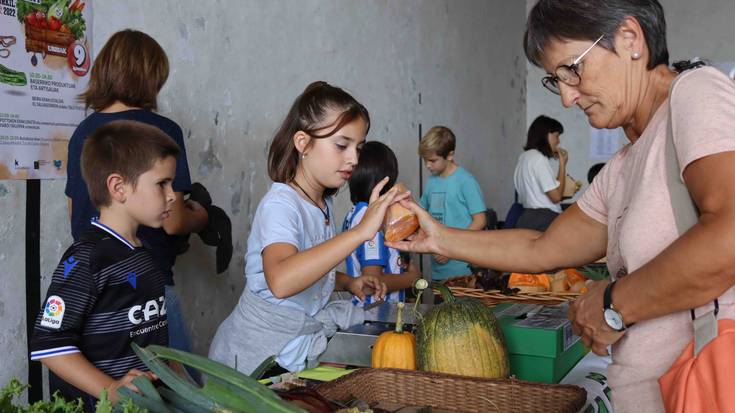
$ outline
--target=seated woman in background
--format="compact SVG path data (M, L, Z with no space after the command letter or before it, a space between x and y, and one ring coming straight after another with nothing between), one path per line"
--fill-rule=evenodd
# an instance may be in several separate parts
M565 187L566 167L568 159L567 151L559 146L561 133L563 133L563 126L557 120L541 115L534 120L529 128L524 152L520 156L514 174L514 186L524 210L517 222L516 227L545 231L551 223L562 211L560 204ZM559 159L558 171L554 173L550 160L553 156Z

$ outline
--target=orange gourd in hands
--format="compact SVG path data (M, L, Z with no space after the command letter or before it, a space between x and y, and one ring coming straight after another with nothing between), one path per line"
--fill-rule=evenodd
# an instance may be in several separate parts
M384 237L386 241L393 242L403 240L413 233L419 228L419 224L417 216L399 203L395 203L389 207L386 213L384 224ZM396 183L395 186L399 193L407 191L406 187L401 183Z

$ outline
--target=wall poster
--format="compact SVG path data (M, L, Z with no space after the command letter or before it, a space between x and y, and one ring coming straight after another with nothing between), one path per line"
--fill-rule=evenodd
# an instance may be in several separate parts
M92 58L92 8L89 0L0 0L0 112L0 179L65 179L68 140L78 124L85 117L84 104L77 101L77 95L86 89Z

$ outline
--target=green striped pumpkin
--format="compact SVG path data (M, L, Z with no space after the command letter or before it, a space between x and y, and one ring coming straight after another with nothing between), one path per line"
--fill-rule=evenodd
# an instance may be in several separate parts
M432 287L440 291L445 302L436 306L424 316L416 331L418 368L424 371L439 372L469 376L493 378L506 378L509 374L509 361L502 334L490 309L477 300L468 298L456 299L444 284L432 283Z

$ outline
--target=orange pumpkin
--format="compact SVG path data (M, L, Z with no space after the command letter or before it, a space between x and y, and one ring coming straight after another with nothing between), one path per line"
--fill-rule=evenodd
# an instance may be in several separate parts
M404 332L402 322L403 302L399 302L395 331L387 331L382 333L377 339L373 347L372 353L371 362L373 368L397 368L411 370L416 370L416 341L414 335L410 332Z

